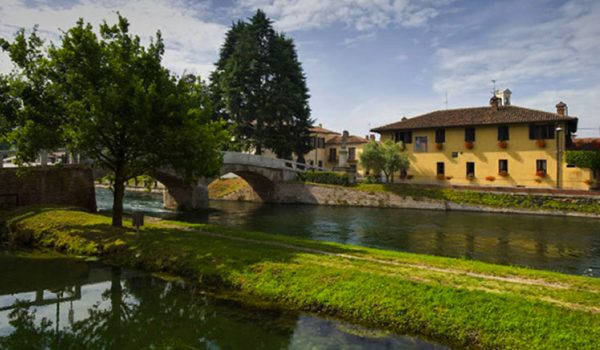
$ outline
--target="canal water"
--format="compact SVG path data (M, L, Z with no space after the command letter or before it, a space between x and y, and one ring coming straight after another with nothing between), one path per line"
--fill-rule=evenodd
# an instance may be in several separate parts
M418 253L478 260L508 265L516 265L556 271L572 274L600 277L600 219L586 218L463 212L449 212L420 210L272 204L263 204L229 201L212 201L210 211L191 214L176 213L162 209L162 196L158 194L127 192L125 206L126 211L143 210L146 214L194 222L206 222L271 233L353 244ZM109 210L112 204L112 193L105 189L97 189L97 201L99 210Z
M0 252L0 349L14 350L47 349L57 350L80 349L261 349L446 349L446 347L412 337L395 335L308 314L288 311L259 309L212 297L179 282L168 282L137 271L108 267L98 264L56 256L47 255Z

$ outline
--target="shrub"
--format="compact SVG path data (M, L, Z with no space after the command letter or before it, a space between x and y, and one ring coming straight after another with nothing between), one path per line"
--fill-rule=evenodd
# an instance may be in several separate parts
M600 151L584 150L571 150L566 152L566 162L581 168L600 169Z
M346 186L350 184L349 178L348 174L344 172L324 171L306 171L308 172L299 173L298 176L301 181L308 182L312 182L326 184L342 185Z

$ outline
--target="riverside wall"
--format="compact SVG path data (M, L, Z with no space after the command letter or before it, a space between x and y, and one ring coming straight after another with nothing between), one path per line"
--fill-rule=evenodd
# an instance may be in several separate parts
M66 166L57 166L17 168L0 168L0 208L28 205L47 204L53 204L79 207L92 212L96 212L96 202L92 168L78 165Z

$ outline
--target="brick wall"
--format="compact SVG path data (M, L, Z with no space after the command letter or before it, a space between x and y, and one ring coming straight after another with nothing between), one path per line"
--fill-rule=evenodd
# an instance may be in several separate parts
M19 205L56 204L80 207L90 211L96 211L96 203L92 170L88 167L75 165L71 166L35 167L21 169L13 168L0 168L0 207Z

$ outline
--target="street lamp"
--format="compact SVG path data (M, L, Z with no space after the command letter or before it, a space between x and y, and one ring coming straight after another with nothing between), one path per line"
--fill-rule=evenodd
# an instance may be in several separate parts
M555 128L556 134L556 143L557 147L556 151L557 157L557 171L556 188L559 189L561 188L561 178L562 162L562 158L561 141L560 132L563 131L563 128L559 126Z

